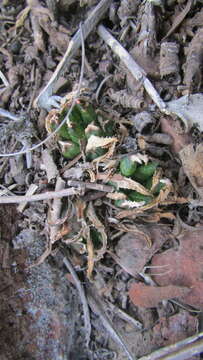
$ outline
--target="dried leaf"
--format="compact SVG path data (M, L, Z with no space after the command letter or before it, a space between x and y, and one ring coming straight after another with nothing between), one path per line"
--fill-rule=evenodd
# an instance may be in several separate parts
M190 93L195 90L195 91L199 91L202 83L202 73L201 69L203 58L203 28L200 27L197 31L190 44L189 45L187 52L187 56L186 61L184 72L184 82L187 86L189 90Z
M180 159L181 159L184 171L189 179L192 185L195 189L201 198L203 198L203 144L199 144L195 151L192 144L190 144L182 149L180 152Z
M126 271L133 276L136 276L138 273L143 271L144 267L150 260L155 253L163 246L164 242L168 240L170 232L169 227L165 226L161 226L155 225L135 226L123 224L118 224L117 228L123 231L127 231L128 233L122 236L118 243L116 247L116 254L119 260L119 265ZM145 246L147 242L148 246Z
M92 274L94 266L94 248L93 243L91 239L90 232L90 228L86 226L86 228L84 232L83 231L83 236L85 237L87 244L88 259L87 268L87 276L89 280L92 278Z
M174 83L174 79L176 81L175 84L179 83L181 79L179 73L179 59L178 55L179 51L179 46L180 45L175 42L162 42L161 44L160 57L160 73L162 78L167 76L167 78L170 83Z
M184 296L184 302L190 305L198 308L203 309L203 300L202 296L203 290L202 271L203 255L202 245L203 231L194 228L194 230L185 232L179 237L180 244L178 249L170 249L162 253L155 255L152 260L152 265L155 268L151 268L151 273L153 273L153 277L157 284L161 286L173 285L180 286L185 286L190 288L190 292ZM170 271L166 272L160 276L160 275L154 275L158 272L160 274L160 268L166 266ZM159 270L156 270L157 265Z
M18 15L17 20L15 26L15 28L16 30L24 25L24 23L31 9L31 8L32 7L28 6L22 10Z
M189 311L179 310L179 312L171 316L167 317L163 317L159 318L159 320L153 328L153 338L152 342L156 348L163 347L171 344L175 344L175 343L193 335L196 334L198 326L198 318L188 312ZM195 357L189 358L195 360L196 355Z
M179 26L185 18L186 16L189 12L193 4L193 0L188 0L188 1L184 9L176 16L172 25L170 29L163 39L161 40L164 40L172 34Z
M51 157L51 152L48 150L46 149L42 151L42 158L43 166L46 172L48 181L49 182L53 179L55 179L58 174L58 170L56 165L54 161L52 155Z
M170 135L173 140L173 142L171 145L171 149L174 153L178 153L181 149L192 141L189 136L189 135L184 132L183 134L183 132L179 121L177 120L172 119L171 117L165 116L163 117L160 118L161 128L163 132Z
M203 122L202 118L203 108L203 94L199 93L197 94L193 94L188 97L187 95L183 96L176 100L171 101L166 103L167 107L171 113L172 113L178 116L183 122L186 128L187 132L192 126L196 124L198 125L200 130L203 131Z
M143 206L145 203L145 201L141 201L137 202L136 201L124 200L120 206L122 208L137 208Z
M172 285L170 285L161 287L149 286L146 285L141 283L136 283L132 285L129 291L129 296L132 302L137 306L148 308L157 307L158 303L164 300L172 299L173 298L177 298L181 299L182 298L190 292L190 288Z
M88 140L86 148L86 152L88 152L96 149L97 148L107 148L118 141L117 138L113 137L106 137L106 138L93 135L92 134Z
M115 192L113 193L109 193L105 196L108 198L114 200L124 200L128 197L123 193L119 192Z
M144 195L151 195L151 192L144 187L144 186L137 182L129 178L123 176L119 174L114 174L111 178L110 180L116 185L118 189L120 188L132 190L138 191L140 193Z
M105 253L106 252L107 244L107 236L105 230L105 228L101 222L98 218L94 209L92 202L90 202L87 209L87 214L86 214L89 220L95 228L101 235L102 241L102 245L100 249L95 251L96 256L94 258L95 261L97 261L101 259Z

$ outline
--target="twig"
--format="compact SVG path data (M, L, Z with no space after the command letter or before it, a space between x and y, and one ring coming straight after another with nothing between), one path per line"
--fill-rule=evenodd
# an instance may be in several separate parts
M98 100L101 89L105 83L105 82L109 80L110 77L111 79L112 75L111 74L107 76L101 81L101 82L96 92L95 99L98 104L99 101Z
M59 220L61 212L62 203L61 198L55 198L53 201L49 210L49 219L53 224ZM51 226L50 229L50 240L52 244L56 241L58 230L59 232L60 226L61 225L56 224L55 226ZM65 189L65 181L59 176L58 176L55 187L55 192L57 192Z
M85 188L99 191L106 192L113 192L115 190L113 186L100 184L88 182L78 181L73 180L69 180L68 182L67 180L67 185L69 186Z
M0 116L16 121L18 121L22 120L22 117L16 115L11 113L12 112L7 111L7 110L0 108Z
M1 70L0 71L0 77L6 88L7 87L10 85L7 79L4 74L3 74Z
M106 44L110 46L114 53L119 56L120 60L124 63L127 68L132 74L134 78L142 83L150 97L152 98L155 103L161 111L165 111L166 107L166 105L162 99L160 97L158 93L152 84L148 79L145 72L135 61L132 57L122 46L106 29L103 25L99 25L97 31L98 35L104 40Z
M63 262L71 274L74 280L76 286L79 293L83 308L84 316L84 320L86 332L86 343L88 347L88 345L90 340L91 332L91 326L89 309L83 286L82 285L71 263L67 258L68 257L64 257Z
M46 200L57 198L65 197L75 195L79 195L80 193L81 192L77 189L73 188L68 188L63 190L62 190L55 192L56 191L51 191L40 194L38 194L30 196L4 196L0 197L0 204L18 203L27 202L37 201Z
M142 357L138 360L182 360L190 358L194 355L196 355L202 352L203 350L203 332L201 332L201 333L185 339L174 344L165 347L158 350L154 352L149 355Z
M126 345L120 334L115 330L111 322L108 317L107 317L103 308L103 305L97 293L96 294L96 289L89 285L88 284L87 291L87 296L89 304L93 312L97 314L102 322L103 325L108 332L111 337L116 341L118 345L120 345L125 352L128 357L129 360L136 360L136 358L131 354Z
M34 194L37 190L38 189L38 185L32 183L29 187L26 193L26 196L30 196ZM22 203L18 206L17 210L20 212L23 212L25 207L26 207L27 203L25 202L23 203Z
M70 65L73 57L81 45L81 29L79 29L73 37L69 44L68 48L63 58L57 67L47 85L39 95L35 101L35 105L39 106L39 107L47 109L47 105L50 101L50 97L51 97L53 93L54 85L58 79ZM109 0L101 0L97 6L93 10L89 16L84 23L83 28L84 39L88 38L87 37L101 19L110 5L111 1Z

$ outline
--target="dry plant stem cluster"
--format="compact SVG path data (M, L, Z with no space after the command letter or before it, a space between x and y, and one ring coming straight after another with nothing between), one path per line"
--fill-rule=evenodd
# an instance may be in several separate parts
M154 352L149 355L142 357L138 360L184 360L189 358L202 352L203 350L203 334L202 332L194 336L190 337L171 345L165 347L158 350Z
M84 289L71 263L67 258L65 256L63 260L64 264L72 276L75 284L79 293L83 308L84 315L84 319L86 334L86 344L88 348L88 345L90 340L91 330L91 326L89 309L86 298L85 294Z

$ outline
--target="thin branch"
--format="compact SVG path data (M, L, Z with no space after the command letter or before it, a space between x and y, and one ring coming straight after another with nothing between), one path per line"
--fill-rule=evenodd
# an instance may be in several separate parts
M64 257L63 262L71 274L74 280L76 286L79 293L83 308L84 316L84 320L86 332L86 341L88 347L88 345L90 340L91 330L91 326L89 309L84 289L73 267L71 263L67 258L68 257Z
M81 187L83 189L85 188L99 191L106 192L113 192L115 190L113 186L100 184L88 182L78 181L73 180L69 180L68 182L67 180L67 185L70 186L77 187Z
M98 34L112 50L120 59L131 73L135 79L141 82L145 88L145 89L149 95L161 111L165 111L166 107L166 105L162 99L160 97L158 93L152 84L148 79L145 72L135 61L132 57L123 47L106 29L103 25L99 25L97 31Z
M158 350L154 352L149 355L141 357L139 360L184 360L190 358L194 355L196 355L202 352L203 350L203 332L202 332L198 334L180 341L174 344L165 347Z
M27 202L39 201L43 200L47 200L57 198L65 197L75 195L79 195L80 193L81 192L77 189L73 188L68 188L63 190L57 191L51 191L40 194L33 195L29 196L1 196L0 199L0 204L18 203Z
M58 79L63 74L65 70L67 70L71 63L72 58L74 57L77 51L80 47L82 42L81 39L81 27L76 33L71 40L62 60L58 65L51 78L46 86L39 95L35 101L36 105L46 109L48 104L49 100L53 93L54 85ZM82 28L83 28L84 40L89 35L97 24L101 19L107 10L110 5L111 0L101 0L98 5L94 8L88 17L85 21Z

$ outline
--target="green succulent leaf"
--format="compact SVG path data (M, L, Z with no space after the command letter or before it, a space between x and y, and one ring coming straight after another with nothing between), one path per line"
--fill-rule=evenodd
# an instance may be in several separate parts
M130 157L123 157L125 158L121 159L120 164L120 170L121 174L127 177L131 177L135 172L137 167L137 163L136 162L131 160Z

